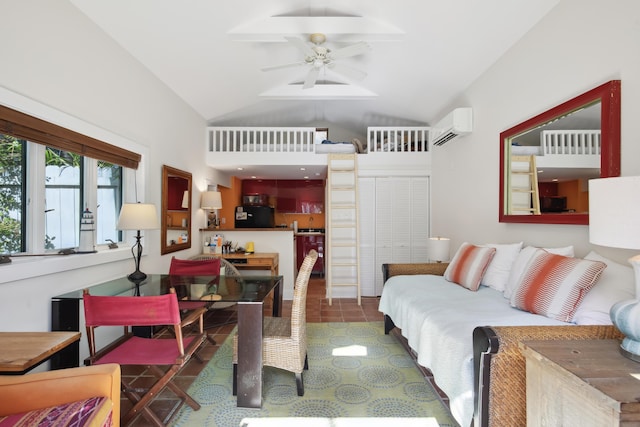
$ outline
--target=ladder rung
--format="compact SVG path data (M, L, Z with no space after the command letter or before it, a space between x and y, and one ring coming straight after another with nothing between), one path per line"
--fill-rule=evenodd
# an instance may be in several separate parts
M339 243L333 242L332 245L332 247L340 247L344 248L349 247L355 247L356 245L356 243L355 242L349 243Z
M331 265L338 267L350 267L357 266L357 263L353 262L349 263L343 262L337 263L335 262Z
M345 204L342 204L338 205L333 205L332 204L331 209L354 209L356 208L355 204L348 204L350 205Z

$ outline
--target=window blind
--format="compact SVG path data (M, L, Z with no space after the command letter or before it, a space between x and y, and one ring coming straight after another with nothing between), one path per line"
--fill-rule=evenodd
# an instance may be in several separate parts
M60 149L77 154L137 170L141 158L139 154L90 137L43 120L7 107L0 105L0 132L22 139Z

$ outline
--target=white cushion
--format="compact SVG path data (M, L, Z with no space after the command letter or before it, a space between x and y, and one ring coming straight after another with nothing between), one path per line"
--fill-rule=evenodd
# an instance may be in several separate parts
M574 323L582 325L605 325L612 324L609 312L612 305L619 301L635 299L635 278L633 270L630 266L623 265L606 258L592 251L584 259L604 262L607 266L597 282L587 295L579 306L573 318Z
M496 252L487 269L482 279L481 284L492 288L503 293L505 289L512 267L522 248L523 242L510 244L487 244L482 246L495 248Z
M507 283L504 290L504 297L510 299L513 292L517 287L519 285L522 274L530 259L538 248L532 246L528 246L521 250L512 266ZM541 248L550 253L559 255L573 257L574 255L574 250L573 246L566 246L568 247L550 248Z

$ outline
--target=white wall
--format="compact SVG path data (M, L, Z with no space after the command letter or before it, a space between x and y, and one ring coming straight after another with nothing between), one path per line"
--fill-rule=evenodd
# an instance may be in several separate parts
M146 189L138 199L161 206L161 167L163 163L193 173L194 206L198 204L199 196L212 172L204 164L204 120L74 7L64 0L39 1L35 0L2 1L3 24L0 28L0 50L3 56L0 71L0 85L30 103L53 109L71 117L84 128L97 130L102 129L131 141L145 153L143 170L138 173L138 180L146 180ZM0 330L50 330L50 300L52 296L129 273L135 268L129 252L122 261L108 262L89 268L78 268L54 274L0 283ZM142 261L142 270L146 272L167 272L170 256L160 257L160 231L146 232L143 243L148 254ZM46 270L54 262L49 259L30 260L29 268ZM187 257L201 251L201 247L196 243L191 250L175 253L178 257ZM0 275L10 274L20 267L15 264L0 266ZM195 208L193 224L204 224L204 212ZM200 241L197 228L193 228L194 242Z
M464 240L475 243L523 241L527 244L546 246L576 245L576 255L583 256L592 249L622 261L634 253L589 245L588 226L566 225L512 224L498 223L499 192L499 133L560 103L612 79L620 79L622 83L622 175L640 175L640 152L638 118L640 114L640 38L640 2L633 0L563 0L547 16L472 85L451 107L472 106L474 111L474 132L433 150L433 230L435 234L452 237L452 253Z

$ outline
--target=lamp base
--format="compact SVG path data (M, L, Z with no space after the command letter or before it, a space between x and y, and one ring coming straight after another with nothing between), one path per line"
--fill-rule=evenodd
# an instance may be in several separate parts
M136 271L127 276L130 281L136 284L139 284L147 278L146 274L138 270L136 270Z
M640 354L632 352L626 349L625 348L625 341L627 341L626 337L620 347L620 353L627 358L628 358L636 362L640 362ZM627 340L629 341L626 345L637 348L638 347L640 347L640 342L631 340Z
M611 307L610 314L612 322L625 336L621 344L620 349L621 354L626 357L640 363L640 324L638 321L640 314L640 301L636 300L619 301Z

